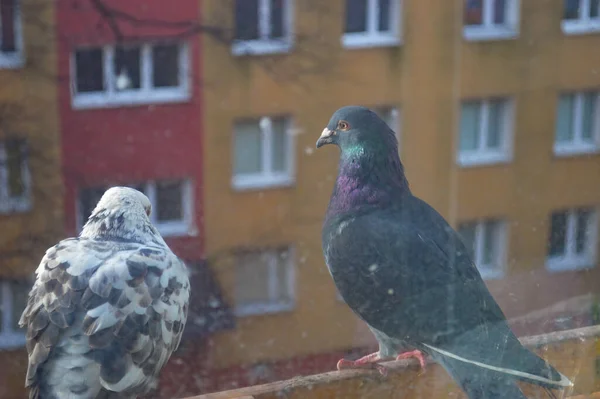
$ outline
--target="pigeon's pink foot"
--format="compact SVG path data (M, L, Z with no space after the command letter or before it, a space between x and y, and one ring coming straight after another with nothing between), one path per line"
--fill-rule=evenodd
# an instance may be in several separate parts
M337 370L350 369L375 369L379 371L379 373L386 377L388 371L386 367L376 362L384 360L380 357L378 352L376 352L365 356L361 358L354 361L344 359L340 359L337 364Z
M414 351L405 352L400 354L396 357L396 360L406 359L409 358L416 358L419 362L421 369L421 374L425 371L426 367L426 363L424 358L422 352L418 350L414 350Z

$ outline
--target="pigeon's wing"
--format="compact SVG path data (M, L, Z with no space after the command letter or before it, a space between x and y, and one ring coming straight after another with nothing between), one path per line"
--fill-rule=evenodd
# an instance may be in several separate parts
M27 348L30 356L26 384L34 390L38 387L42 374L46 376L52 371L44 370L44 364L64 351L65 338L81 337L83 343L81 355L100 364L101 384L107 389L119 392L144 392L179 344L187 316L189 293L189 281L186 267L168 248L130 243L120 243L73 238L62 241L47 251L36 272L37 278L19 324L27 328Z
M503 313L491 295L459 238L447 240L443 246L430 238L420 226L397 222L392 215L382 213L381 217L370 215L357 218L331 240L328 262L333 265L333 277L347 304L371 326L390 337L395 337L428 352L443 351L444 355L477 362L501 369L517 370L553 381L562 380L560 374L522 346L510 329Z

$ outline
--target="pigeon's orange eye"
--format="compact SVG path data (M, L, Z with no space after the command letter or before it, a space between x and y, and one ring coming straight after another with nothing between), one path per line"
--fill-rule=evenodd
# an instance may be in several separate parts
M343 120L338 122L338 129L341 130L346 131L350 129L350 126L348 122Z

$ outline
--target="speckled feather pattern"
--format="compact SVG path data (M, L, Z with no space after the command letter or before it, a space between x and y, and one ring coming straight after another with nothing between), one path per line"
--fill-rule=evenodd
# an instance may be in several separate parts
M161 369L178 346L186 323L190 290L187 267L171 251L151 224L137 200L126 196L114 203L101 200L80 237L65 239L47 251L36 272L36 280L20 323L27 328L27 347L30 359L25 385L30 388L30 398L134 398L147 392L152 388Z

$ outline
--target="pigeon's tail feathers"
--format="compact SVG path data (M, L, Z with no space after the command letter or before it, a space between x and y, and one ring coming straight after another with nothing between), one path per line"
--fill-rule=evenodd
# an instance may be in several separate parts
M488 374L496 374L512 380L516 379L551 389L563 389L574 385L570 380L547 363L542 361L545 366L534 371L530 370L525 371L512 368L508 368L484 363L479 361L467 359L443 349L424 344L424 346L431 350L431 356L442 363L456 364L455 368L461 369L465 367L471 372L479 370L483 373ZM537 356L523 348L529 356ZM460 368L458 365L464 365Z

